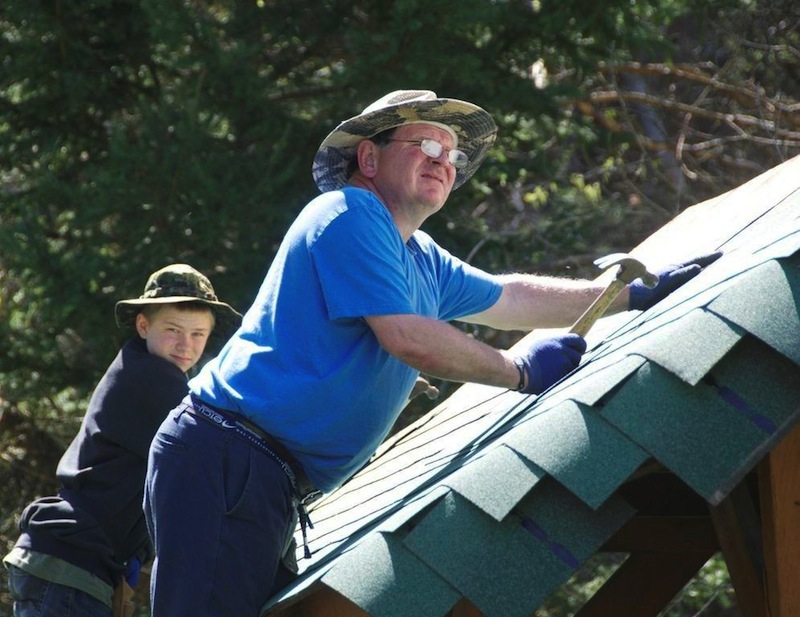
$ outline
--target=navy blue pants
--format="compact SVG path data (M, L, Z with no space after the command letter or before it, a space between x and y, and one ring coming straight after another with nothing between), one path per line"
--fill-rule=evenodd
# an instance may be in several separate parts
M151 617L173 617L177 615L257 617L269 597L291 578L281 564L281 558L291 540L295 524L295 509L290 482L280 465L271 457L245 441L233 431L212 424L186 411L187 405L183 402L167 416L151 444L145 488L144 509L149 530L155 546L156 557L151 576Z
M66 586L50 582L31 575L11 565L8 574L8 584L11 595L14 601L13 612L14 617L111 617L112 611L110 607L85 592Z

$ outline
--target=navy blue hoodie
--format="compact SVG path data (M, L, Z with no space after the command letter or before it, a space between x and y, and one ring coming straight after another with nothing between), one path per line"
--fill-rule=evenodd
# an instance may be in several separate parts
M187 393L187 377L176 365L147 351L146 342L137 336L126 342L98 384L92 396L80 430L60 460L56 475L62 486L58 496L44 497L29 504L23 512L20 523L21 535L15 545L60 558L94 574L112 586L118 582L128 560L136 556L143 564L153 556L142 509L143 491L150 442L162 421Z

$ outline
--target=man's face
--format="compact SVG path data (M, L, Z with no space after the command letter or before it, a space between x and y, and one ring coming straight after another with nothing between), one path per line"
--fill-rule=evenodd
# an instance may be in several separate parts
M143 313L139 313L136 318L136 329L140 336L145 339L148 351L153 354L169 361L185 372L189 371L201 358L214 324L213 316L210 310L180 310L171 305L164 305L148 317Z
M456 178L456 169L449 161L447 152L453 147L452 137L447 131L431 125L419 124L410 124L399 127L392 136L393 141L379 149L377 171L373 181L380 195L389 206L418 206L427 210L426 216L439 210L445 202L451 191ZM435 140L445 147L439 158L432 158L423 153L418 143L410 143L406 140L418 142L424 139Z

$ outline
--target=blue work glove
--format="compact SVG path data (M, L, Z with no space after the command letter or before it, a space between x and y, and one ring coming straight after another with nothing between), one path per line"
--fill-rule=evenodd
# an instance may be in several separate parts
M580 336L575 334L564 334L556 337L535 341L525 353L517 358L518 365L523 369L527 377L527 385L518 391L530 394L539 394L554 384L578 366L581 358L586 349L586 340Z
M125 574L125 579L129 586L133 588L138 584L138 582L141 570L141 561L136 557L132 557L128 563Z
M650 308L697 275L707 266L714 262L721 256L723 252L716 252L711 254L701 256L680 264L669 265L656 272L659 278L657 285L653 288L648 288L639 278L629 285L629 310L646 310Z

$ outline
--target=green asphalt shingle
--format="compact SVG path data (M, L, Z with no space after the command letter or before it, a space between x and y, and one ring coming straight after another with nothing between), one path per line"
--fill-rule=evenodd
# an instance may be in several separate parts
M779 261L768 261L744 275L742 283L724 292L707 307L709 311L726 319L756 336L794 362L800 365L800 322L797 298L800 297L800 259L787 259ZM764 300L768 304L764 308Z
M712 504L718 503L724 495L780 436L779 427L786 428L798 418L797 402L800 398L797 366L781 360L776 354L762 353L749 344L744 344L741 353L726 357L713 386L705 382L690 386L655 364L646 364L637 373L609 402L601 413L604 418L622 431ZM719 387L741 398L743 383L729 380L730 373L751 372L746 378L748 383L757 377L764 380L758 389L762 397L762 405L744 410L720 394Z
M375 617L438 617L446 613L462 596L406 548L400 540L391 534L374 533L353 551L345 553L322 579L325 584L348 598L366 612Z
M298 553L301 577L267 603L267 615L326 584L375 617L443 615L463 596L488 616L529 615L635 513L617 490L648 462L656 460L711 504L717 504L800 419L800 161L799 156L734 191L688 210L637 248L633 255L654 265L722 248L724 256L691 282L645 313L629 312L604 318L587 336L589 348L579 369L539 398L473 384L463 386L428 415L385 443L371 462L348 483L312 506L310 514L316 528L309 531L310 560Z
M688 384L693 386L697 384L721 358L725 356L742 337L745 330L717 317L705 310L698 308L676 320L670 327L660 329L632 344L628 352L642 356L666 369Z
M598 507L648 458L648 454L622 433L603 420L598 413L573 401L566 401L544 413L531 413L503 438L504 443L542 468L591 507Z
M620 500L614 500L599 510L592 510L551 480L540 485L522 502L514 513L499 523L456 494L447 495L405 538L405 544L442 577L457 589L488 617L528 617L543 600L570 577L579 564L593 554L634 512ZM497 572L505 573L498 581Z
M497 521L503 520L513 508L533 487L540 480L547 476L546 472L505 445L489 449L484 455L471 460L463 465L445 480L443 484L467 499ZM498 474L497 469L502 469L504 473Z

